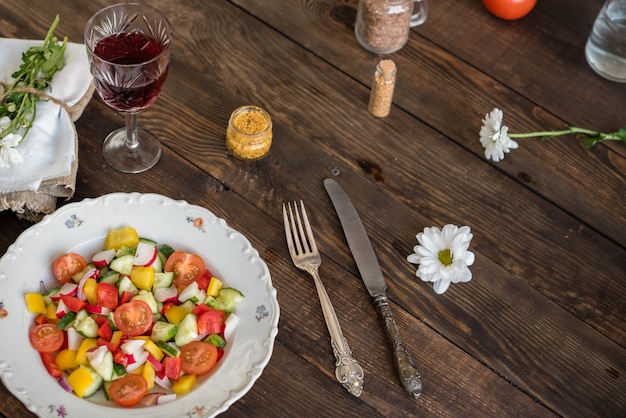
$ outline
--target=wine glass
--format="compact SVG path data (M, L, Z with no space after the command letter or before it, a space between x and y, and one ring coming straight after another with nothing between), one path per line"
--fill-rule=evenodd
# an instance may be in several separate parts
M85 29L85 42L95 87L99 95L108 106L124 114L126 119L126 126L110 133L104 141L102 149L104 157L108 164L120 171L128 173L138 173L149 169L157 163L161 155L161 145L158 139L146 130L137 127L137 114L151 105L158 97L168 72L172 35L171 27L166 17L152 7L144 4L124 3L107 7L94 14L87 23Z

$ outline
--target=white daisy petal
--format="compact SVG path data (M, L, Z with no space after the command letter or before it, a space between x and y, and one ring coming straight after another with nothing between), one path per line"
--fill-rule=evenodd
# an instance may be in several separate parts
M451 283L465 282L470 281L472 277L469 267L474 261L474 254L468 250L472 236L471 229L467 226L459 227L455 225L449 224L440 229L436 227L426 227L423 232L416 235L419 244L413 248L414 253L407 256L407 261L419 265L415 275L425 282L433 282L433 287L436 293L440 294L445 292ZM493 117L497 119L497 114Z

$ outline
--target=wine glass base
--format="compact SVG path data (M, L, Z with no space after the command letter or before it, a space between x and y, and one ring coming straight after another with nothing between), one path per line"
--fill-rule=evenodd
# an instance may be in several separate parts
M102 149L103 155L107 163L112 167L119 171L126 173L139 173L147 170L151 168L159 161L161 154L161 146L160 142L155 136L144 129L138 128L138 144L136 148L131 148L126 145L126 140L127 136L125 128L121 128L112 132L105 138Z

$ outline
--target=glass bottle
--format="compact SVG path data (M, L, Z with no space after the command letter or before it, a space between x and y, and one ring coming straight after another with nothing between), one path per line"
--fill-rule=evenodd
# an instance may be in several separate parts
M587 41L585 49L585 55L589 65L594 71L603 77L616 82L626 82L626 0L607 0L600 11L596 19L591 33Z
M407 42L411 27L421 25L427 19L427 0L359 0L355 29L355 34L360 46L373 53L386 54L394 52L402 48ZM419 6L419 12L413 13L414 2Z
M261 108L256 106L247 105L237 108L231 115L226 132L226 147L229 153L240 160L253 160L260 159L268 153L272 143L272 122L269 114Z

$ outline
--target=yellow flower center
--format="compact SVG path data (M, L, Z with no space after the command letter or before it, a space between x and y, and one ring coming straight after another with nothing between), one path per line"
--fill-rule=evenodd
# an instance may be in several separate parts
M452 264L452 255L450 249L445 249L438 252L438 258L444 266L448 266L448 265Z

